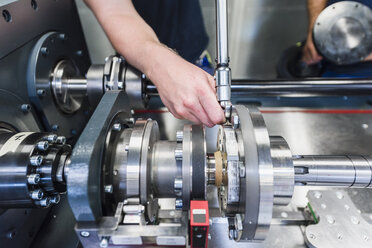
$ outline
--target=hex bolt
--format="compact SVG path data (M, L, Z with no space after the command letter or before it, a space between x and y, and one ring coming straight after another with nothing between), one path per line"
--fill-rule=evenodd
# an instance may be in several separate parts
M51 197L46 197L37 202L38 205L42 207L49 207L51 203L50 198Z
M80 234L82 237L86 237L85 238L90 236L90 233L87 231L81 231Z
M183 140L183 131L177 131L176 134L176 138L177 142L182 142Z
M117 123L113 125L112 129L113 131L117 131L117 132L121 131L122 127L123 126L119 123Z
M32 191L30 194L31 198L34 200L41 200L43 198L44 194L42 190L40 189L39 189Z
M54 196L50 197L50 203L53 204L58 204L59 203L61 198L59 194L55 194L57 195L52 195Z
M234 129L235 129L239 128L240 120L239 121L239 116L235 114L233 114L231 118L231 123Z
M57 142L57 138L58 136L54 134L53 134L46 136L45 139L46 140L51 143L56 143Z
M27 175L27 180L28 184L33 185L35 185L39 183L40 181L40 174L29 174L31 175Z
M58 131L59 127L57 124L53 124L51 127L52 130L54 131Z
M182 178L175 178L174 183L174 191L177 193L181 193L183 185L183 181Z
M38 89L36 93L37 93L38 96L45 96L46 95L46 91L43 89Z
M41 47L40 52L44 55L48 55L49 53L49 51L47 47Z
M63 136L58 136L56 142L58 144L62 144L63 146L66 142L66 138Z
M34 155L36 156L31 156L30 159L30 164L33 166L40 166L42 164L43 160L43 156L39 155Z
M25 113L29 112L31 110L31 106L28 104L22 104L21 106L21 110Z
M41 151L45 151L48 150L49 146L49 145L48 141L41 141L37 143L36 148Z
M175 204L176 211L177 210L181 210L183 207L183 203L182 199L176 199Z
M113 193L113 185L105 185L104 189L105 193L111 193L109 194Z
M104 237L104 239L103 237L100 243L100 247L104 248L108 247L108 238Z
M178 146L175 150L175 159L178 160L182 160L183 158L183 152L182 147Z
M63 33L61 33L58 35L59 39L63 40L67 40L67 35Z

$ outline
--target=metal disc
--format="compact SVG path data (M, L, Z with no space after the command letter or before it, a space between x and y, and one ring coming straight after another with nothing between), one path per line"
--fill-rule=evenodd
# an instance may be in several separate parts
M244 201L245 208L244 213L243 229L240 237L240 241L264 240L269 230L272 217L273 199L273 168L270 151L270 140L264 120L260 112L254 107L247 108L239 105L235 107L240 119L240 127L242 135L244 147L245 175L245 180L241 180L241 201Z
M313 31L314 42L319 52L327 59L334 63L340 65L353 64L364 60L368 55L372 53L372 10L363 4L351 1L341 1L327 7L318 17L315 23Z

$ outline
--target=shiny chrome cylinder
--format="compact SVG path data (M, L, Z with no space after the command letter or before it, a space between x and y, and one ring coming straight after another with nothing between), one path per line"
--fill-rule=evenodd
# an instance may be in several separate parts
M154 146L154 151L152 163L152 187L155 197L162 198L175 197L179 189L175 189L175 180L178 178L182 178L182 164L177 162L175 155L175 153L177 146L177 142L165 141L157 141Z
M329 186L342 187L364 188L371 187L372 177L372 156L300 156L298 157L294 157L293 162L295 170L295 183L301 185Z
M83 78L70 78L69 80L68 78L66 82L68 90L72 95L79 95L79 96L88 94L87 93L87 79Z
M228 11L227 0L216 0L216 23L217 45L217 64L222 65L228 65L229 61L228 52Z

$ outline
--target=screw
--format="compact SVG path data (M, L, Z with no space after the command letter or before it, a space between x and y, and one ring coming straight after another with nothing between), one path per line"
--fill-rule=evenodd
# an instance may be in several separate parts
M50 198L51 197L46 197L42 199L41 199L37 204L42 207L49 207L51 203Z
M53 196L50 198L50 203L54 204L58 204L60 201L60 195L58 194Z
M182 147L178 146L177 147L175 150L175 159L178 160L182 160L183 156L183 152Z
M39 142L38 142L36 146L38 150L42 151L46 151L49 147L49 145L48 141L41 141Z
M239 117L238 115L234 114L231 119L232 125L234 129L240 128L239 127L240 122Z
M183 140L183 131L177 131L176 134L176 138L177 142L182 142Z
M21 106L21 110L25 113L29 112L31 110L31 106L28 104L22 104Z
M117 132L121 131L121 129L122 127L120 123L117 123L113 125L112 130L115 131L119 131Z
M53 134L46 136L45 139L46 140L51 143L56 143L57 141L57 135Z
M183 207L183 203L182 199L176 199L175 203L175 207L177 210L181 210Z
M81 231L80 234L82 237L89 237L90 235L90 233L86 231Z
M36 155L31 157L30 158L30 164L33 166L39 166L41 165L43 161L43 157L40 155Z
M39 200L43 198L44 194L42 190L41 189L37 189L37 190L32 191L30 195L33 200Z
M181 178L176 178L174 181L174 190L177 195L180 194L181 194L182 189L183 185L183 182Z
M76 53L77 56L82 56L83 55L83 51L81 50L77 50Z
M63 33L59 34L58 37L62 40L67 40L67 35Z
M43 89L38 89L37 91L37 95L40 96L45 96L46 95L46 91Z
M113 185L105 185L104 189L105 193L111 193L109 194L113 193Z
M49 53L49 51L47 47L42 47L40 50L43 55L48 55Z
M104 239L103 237L100 243L100 247L104 248L108 247L108 238L104 237Z
M34 185L38 184L40 181L40 175L38 174L31 174L27 176L27 180L29 184Z
M66 138L63 136L58 136L56 142L58 144L62 144L63 146L66 142Z
M243 163L241 162L239 162L239 176L241 177L245 177L245 167Z
M52 130L54 131L58 131L59 127L57 124L53 124L51 127Z

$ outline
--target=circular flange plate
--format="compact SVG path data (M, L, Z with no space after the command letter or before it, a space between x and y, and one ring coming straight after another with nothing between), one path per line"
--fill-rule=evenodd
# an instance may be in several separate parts
M236 110L240 120L241 137L242 137L244 146L245 178L241 180L240 193L240 200L243 204L244 213L243 228L242 232L240 236L240 241L264 240L268 232L272 218L273 200L273 168L270 150L270 140L264 120L259 110L254 107L248 107L237 105Z
M51 85L53 70L58 63L63 60L70 61L83 76L87 71L90 65L89 56L84 55L88 53L80 47L80 41L73 40L66 35L54 32L51 32L44 35L38 40L33 49L30 56L27 73L27 80L28 94L33 105L38 111L45 127L47 131L58 131L59 134L69 138L81 132L90 116L91 110L88 103L88 99L84 99L79 110L71 114L64 113L58 106L54 98Z
M363 4L351 1L341 1L327 7L318 17L315 23L313 31L314 42L318 50L325 58L338 65L353 64L364 60L368 55L372 53L372 10Z

